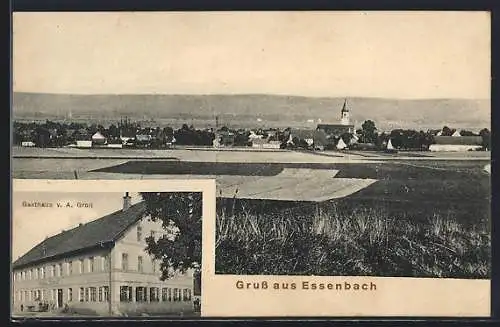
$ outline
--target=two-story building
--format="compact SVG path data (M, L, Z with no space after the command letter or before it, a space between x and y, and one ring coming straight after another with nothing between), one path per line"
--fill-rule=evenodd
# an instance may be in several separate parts
M21 311L62 310L85 314L110 316L152 314L188 314L194 311L194 289L193 271L177 275L164 281L160 280L161 272L161 262L154 260L146 251L146 236L159 237L166 233L160 222L152 222L145 214L145 202L140 202L132 206L128 192L123 199L123 209L48 238L33 248L13 263L13 313Z

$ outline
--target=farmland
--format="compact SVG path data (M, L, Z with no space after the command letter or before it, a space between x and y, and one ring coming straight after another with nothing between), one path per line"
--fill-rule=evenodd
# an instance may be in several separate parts
M343 188L344 181L369 179L375 181L350 192L345 196L322 202L319 210L312 202L233 199L229 196L219 199L217 221L216 272L224 274L295 274L405 276L428 277L487 278L490 274L490 209L491 193L490 176L483 168L490 160L488 154L475 152L455 154L426 153L422 155L400 154L394 156L371 153L367 157L354 153L325 152L320 155L288 151L270 152L218 151L195 149L183 149L163 151L140 150L132 151L121 150L108 153L97 150L60 149L56 150L38 149L38 158L31 153L35 149L23 149L14 153L13 164L13 178L71 178L99 179L216 178L220 187L235 184L241 188L260 183L265 190L266 182L282 178L288 182L281 186L287 194L307 193L313 187L315 192L330 192L338 186ZM295 183L283 172L296 169L311 173L330 172L332 177L318 178L315 186L310 186L297 174Z

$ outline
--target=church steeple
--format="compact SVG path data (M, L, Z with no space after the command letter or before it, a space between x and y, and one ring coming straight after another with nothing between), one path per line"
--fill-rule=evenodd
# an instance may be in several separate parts
M347 99L345 99L344 102L341 112L341 118L340 123L343 125L349 125L350 123L349 111L347 107Z

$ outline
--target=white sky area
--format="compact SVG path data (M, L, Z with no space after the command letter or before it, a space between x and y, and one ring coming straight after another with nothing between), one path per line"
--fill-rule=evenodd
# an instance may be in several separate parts
M490 99L490 15L486 12L224 12L186 13L178 12L62 13L13 13L13 91L57 93L106 94L216 94L259 93L316 96L415 98L457 98Z
M77 227L79 223L86 223L102 217L118 210L122 210L124 193L109 193L96 191L96 192L13 192L12 206L13 210L12 227L12 259L13 261L28 251L46 238L60 233L63 230L68 230L72 228ZM22 201L33 202L49 202L53 203L53 208L22 207ZM138 203L142 199L139 194L130 192L132 204ZM92 208L77 208L77 202L81 202L92 203ZM57 209L56 202L65 205L69 202L74 206L73 208L65 207Z

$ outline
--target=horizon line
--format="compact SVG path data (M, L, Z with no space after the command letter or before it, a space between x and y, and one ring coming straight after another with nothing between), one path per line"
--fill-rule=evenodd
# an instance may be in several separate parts
M406 100L410 101L431 100L463 100L476 101L481 100L486 101L491 101L491 97L487 98L472 98L450 97L434 97L422 98L402 97L376 96L362 96L358 95L354 96L340 95L323 96L315 95L299 95L280 93L247 93L243 92L239 93L160 93L156 92L148 93L70 93L22 91L12 91L13 94L53 95L80 96L268 96L287 97L310 98L315 98L319 99L323 98L336 99L369 99L392 100Z

